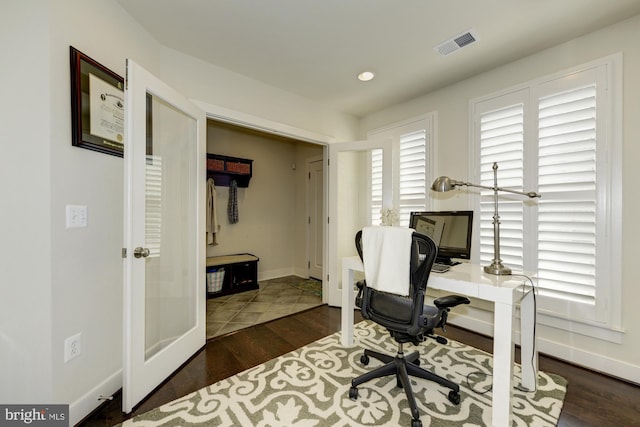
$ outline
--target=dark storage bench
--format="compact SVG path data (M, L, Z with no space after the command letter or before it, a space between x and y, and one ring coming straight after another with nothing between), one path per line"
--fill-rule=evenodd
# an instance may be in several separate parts
M207 297L210 298L242 292L259 288L257 277L257 265L259 258L251 254L238 254L231 255L208 257L206 261L206 271Z

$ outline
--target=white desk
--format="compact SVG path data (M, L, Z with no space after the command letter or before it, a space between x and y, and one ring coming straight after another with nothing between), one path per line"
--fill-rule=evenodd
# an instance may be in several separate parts
M514 344L513 337L513 327L516 305L520 303L521 355L522 365L522 387L531 390L536 389L537 367L537 352L535 344L535 312L533 291L527 280L521 276L497 276L484 273L481 265L464 263L455 266L445 273L431 273L427 287L494 302L494 325L492 409L492 424L497 427L511 426L512 422L511 400L513 388ZM358 256L342 258L342 344L347 347L353 346L353 331L355 296L353 289L354 271L363 271L363 265Z

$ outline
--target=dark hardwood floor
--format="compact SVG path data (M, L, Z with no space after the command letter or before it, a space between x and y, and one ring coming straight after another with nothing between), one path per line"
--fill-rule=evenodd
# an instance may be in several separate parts
M300 313L251 327L225 336L217 337L207 342L206 346L165 382L130 414L126 416L121 412L121 397L120 393L84 420L78 426L111 426L213 383L293 350L340 330L340 309L329 307L325 305ZM540 354L539 365L541 370L562 375L569 383L566 397L558 425L563 427L584 426L640 426L640 387L632 384L578 367ZM492 339L449 325L444 336L490 352L492 347ZM355 312L355 323L361 320L360 312Z

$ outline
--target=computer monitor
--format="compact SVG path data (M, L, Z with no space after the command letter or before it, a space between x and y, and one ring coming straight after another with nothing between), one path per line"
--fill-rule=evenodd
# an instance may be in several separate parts
M410 227L420 233L428 236L432 238L438 247L437 263L452 265L452 258L466 259L470 259L471 253L471 247L473 216L473 211L434 211L432 212L411 212L410 219Z

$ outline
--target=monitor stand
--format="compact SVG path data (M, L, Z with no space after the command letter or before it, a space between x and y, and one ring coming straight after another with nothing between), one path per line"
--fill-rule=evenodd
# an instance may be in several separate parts
M438 264L441 264L450 266L454 266L462 263L460 261L456 261L449 257L437 257L435 262Z

